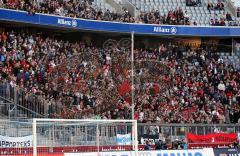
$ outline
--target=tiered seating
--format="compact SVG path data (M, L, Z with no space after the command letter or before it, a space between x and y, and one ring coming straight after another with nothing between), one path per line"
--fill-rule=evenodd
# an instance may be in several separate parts
M184 10L185 4L185 0L131 0L132 3L136 5L139 10L140 8L140 11L149 12L153 10L158 10L163 14L161 15L166 14L167 14L169 10L174 10L178 7L182 7Z
M202 6L200 7L186 7L186 9L189 13L191 17L190 18L193 23L194 21L199 25L208 25L209 23L210 14L209 14L207 9L205 9L207 8Z
M44 0L35 6L33 1L27 1L21 4L18 0L14 1L4 1L4 4L0 4L0 7L3 7L12 9L25 10L33 14L36 12L61 15L62 16L66 16L82 18L97 20L102 20L134 23L135 22L139 22L155 24L161 24L190 25L201 25L205 26L214 25L220 26L229 25L234 26L239 25L239 23L233 22L227 22L226 18L226 14L229 13L228 8L224 5L227 5L221 0L212 0L210 1L206 0L196 1L199 3L193 4L189 4L188 0L129 0L141 11L140 15L137 15L137 20L128 13L123 11L116 13L116 10L103 0L91 0L75 2L70 1L66 3L56 0L54 1ZM182 19L184 21L178 22L162 22L161 20L164 16L164 15L168 16L169 12L179 10L177 9L181 9L188 17L190 21ZM146 20L138 20L144 11L146 17L152 16L151 13L157 12L158 10L160 14L160 17L154 17L153 20L157 20L157 22L146 22ZM217 3L222 3L224 7L221 10L216 8ZM208 4L209 3L213 4L213 9L209 9ZM219 24L214 24L218 21L226 21ZM75 8L71 10L68 10L70 5ZM237 20L231 14L233 20Z
M49 114L49 117L70 118L92 118L117 119L130 118L131 112L131 72L130 49L118 47L104 48L97 47L93 42L90 46L78 40L71 42L50 37L44 37L44 35L10 31L4 32L0 35L0 47L1 81L9 82L10 86L17 86L26 91L26 96L22 102L25 107L32 109L39 106L35 100L31 102L26 102L30 94L34 94L42 100L45 107L44 112ZM235 123L240 122L240 93L238 89L240 85L240 70L231 64L240 60L236 55L224 54L223 60L217 56L213 55L213 52L202 48L192 49L190 47L168 43L165 45L153 45L152 49L135 49L135 61L134 66L136 75L134 84L135 100L135 118L141 122L180 123Z
M174 10L179 7L181 8L188 13L192 26L196 21L197 25L209 26L210 25L210 21L211 19L215 20L216 19L221 20L219 19L223 17L226 18L226 14L228 10L225 6L224 10L215 10L217 9L212 10L208 10L207 6L209 1L208 0L201 0L201 4L199 4L195 6L187 6L186 4L186 0L138 0L131 0L131 2L135 4L139 10L145 12L149 12L159 10L161 16L166 15L167 15L169 11ZM217 4L219 0L217 0L210 1L213 4ZM228 22L226 22L226 25L228 25ZM233 15L232 18L234 18Z
M115 9L111 7L107 2L106 4L104 0L94 0L92 4L94 8L103 10L104 11L109 10L111 12L115 12Z
M233 65L236 69L240 69L240 57L239 53L235 53L231 54L227 53L218 53L218 54L223 61L230 64L234 64Z

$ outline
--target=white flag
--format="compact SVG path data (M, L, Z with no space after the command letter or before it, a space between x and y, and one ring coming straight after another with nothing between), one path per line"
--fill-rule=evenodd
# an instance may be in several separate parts
M117 144L120 145L131 145L131 134L130 133L128 134L117 134Z

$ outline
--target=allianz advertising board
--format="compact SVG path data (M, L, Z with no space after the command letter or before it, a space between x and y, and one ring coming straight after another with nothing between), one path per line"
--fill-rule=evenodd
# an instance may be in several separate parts
M171 150L147 151L138 151L137 155L134 151L127 151L109 152L101 152L98 154L97 152L87 153L65 153L64 156L137 156L135 155L140 156L214 156L214 154L213 149L209 149L205 148L207 149L202 149L184 150Z

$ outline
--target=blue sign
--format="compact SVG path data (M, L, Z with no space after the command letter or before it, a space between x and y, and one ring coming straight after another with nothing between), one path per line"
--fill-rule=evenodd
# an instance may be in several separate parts
M24 11L19 11L0 8L0 21L12 21L17 22L26 23L49 26L62 27L85 30L96 31L111 32L130 33L134 31L135 34L142 34L163 35L186 36L240 36L240 27L222 27L214 26L210 27L196 26L178 26L162 25L140 24L125 23L91 20L71 18L52 15L40 14L31 15Z
M192 150L161 150L143 151L139 151L137 152L137 156L214 156L213 149L196 149ZM100 156L132 156L136 154L135 151L106 151L98 153ZM98 155L98 154L97 152L93 152L89 153L87 152L83 152L85 153L64 153L65 156L87 156Z
M237 149L231 148L217 148L219 149L214 149L214 155L217 156L240 156L240 149L235 148Z
M166 151L162 152L163 153L158 153L157 156L202 156L204 155L200 152L195 152L187 151L187 150L183 152Z

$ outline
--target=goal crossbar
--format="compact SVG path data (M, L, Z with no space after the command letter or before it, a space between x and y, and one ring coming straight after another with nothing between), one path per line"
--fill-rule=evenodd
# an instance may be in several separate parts
M137 120L115 120L97 119L56 119L38 118L34 118L33 120L32 118L32 122L33 140L33 156L37 156L38 155L37 146L38 148L37 139L37 126L43 124L47 124L49 121L49 125L54 125L55 123L59 123L60 127L62 123L62 125L79 125L78 122L80 122L84 125L83 126L91 125L91 124L96 126L96 135L97 149L98 155L100 151L99 146L100 148L99 141L99 126L106 124L115 123L117 124L111 124L114 125L119 125L128 123L127 125L133 126L132 127L132 133L131 131L132 137L132 148L134 151L135 155L137 155L138 149L138 143L137 124Z
M66 121L67 122L81 122L79 121L86 122L133 122L133 123L138 121L134 120L121 120L123 119L118 120L114 120L110 119L111 120L106 119L108 120L104 119L58 119L42 118L33 118L33 122L36 121L48 121L52 122L54 121L59 122L63 121L62 122Z

